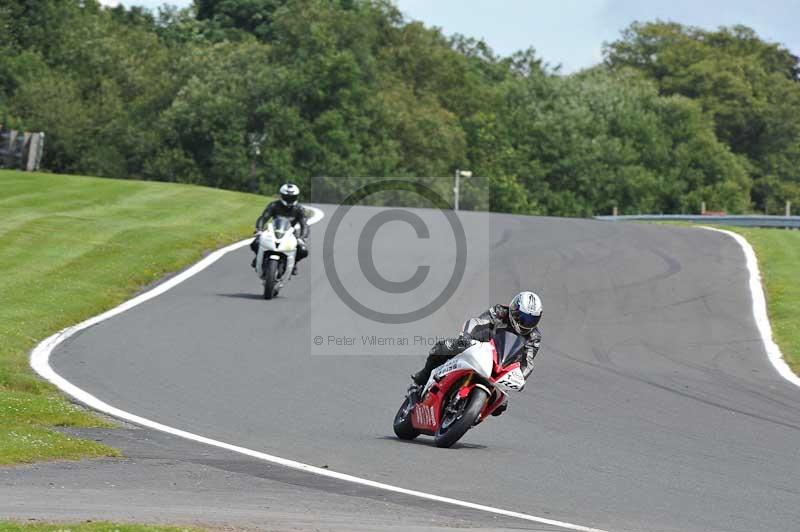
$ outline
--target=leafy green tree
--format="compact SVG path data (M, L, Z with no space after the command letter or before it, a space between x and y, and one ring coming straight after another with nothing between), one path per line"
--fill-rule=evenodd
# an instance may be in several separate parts
M510 84L498 110L500 133L495 137L515 140L499 149L500 155L493 165L498 173L517 176L528 192L528 202L539 204L544 213L584 216L611 211L616 204L623 212L682 212L699 209L700 200L734 210L745 208L749 200L747 174L741 162L716 140L711 123L695 103L680 97L662 98L654 86L631 71L614 74L598 69L577 76L532 78L523 83Z
M798 184L797 167L800 163L792 149L800 137L800 68L797 57L780 45L763 41L749 27L737 26L712 32L671 23L656 22L643 24L637 22L624 31L621 39L606 46L606 64L613 68L634 67L656 81L663 95L680 94L696 100L714 119L717 136L736 153L744 155L753 163L755 183L754 198L757 208L763 210L777 199L773 195L784 189L769 183L776 182Z
M211 22L212 26L224 30L233 29L252 34L261 39L266 40L270 38L274 13L280 7L285 4L287 0L194 0L198 20Z
M500 58L482 41L458 35L446 38L440 30L405 20L390 0L197 0L189 9L161 8L156 14L139 8L102 8L93 0L11 0L0 4L0 110L6 121L49 133L44 165L56 171L189 182L234 189L272 192L279 182L290 179L306 186L314 176L327 176L321 188L334 195L346 189L342 176L440 176L428 181L447 198L454 168L467 168L489 180L490 199L483 179L462 182L462 207L522 213L585 216L619 207L623 212L695 212L704 200L709 208L746 212L754 201L758 210L779 211L787 198L800 205L797 169L800 158L800 101L797 58L742 26L710 32L663 22L633 25L607 47L605 65L565 77L530 49ZM407 202L408 192L373 198L377 203Z

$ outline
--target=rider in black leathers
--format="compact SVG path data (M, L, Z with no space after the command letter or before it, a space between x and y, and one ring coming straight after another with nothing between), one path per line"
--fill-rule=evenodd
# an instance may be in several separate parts
M412 375L413 385L410 391L415 393L426 384L433 370L472 345L472 341L488 341L498 329L505 329L525 339L523 348L525 356L520 358L520 366L526 381L533 370L533 362L540 348L541 334L537 326L542 312L539 297L531 292L522 292L513 299L510 306L498 304L493 306L478 316L468 320L459 336L438 341L430 350L424 368ZM512 310L518 316L522 315L524 323L520 323L520 319L515 320L511 318ZM508 407L505 403L494 414L498 415ZM519 305L522 299L522 313Z
M288 182L280 188L281 199L268 204L255 223L256 232L261 232L268 221L275 216L288 217L293 225L299 225L298 243L295 266L292 274L297 275L297 263L308 256L308 250L305 241L310 234L305 211L298 201L299 193L299 187ZM258 254L259 239L257 236L250 245L252 251ZM255 267L255 258L250 266Z
M496 328L508 328L508 305L494 305L480 315L467 321L463 331L459 336L440 340L430 349L424 368L412 376L415 383L421 386L425 385L433 370L451 358L462 352L470 346L473 340L486 341L491 337ZM538 328L534 328L529 335L524 336L526 341L524 345L525 357L520 360L521 368L526 379L533 370L533 361L539 350L541 339L541 334Z

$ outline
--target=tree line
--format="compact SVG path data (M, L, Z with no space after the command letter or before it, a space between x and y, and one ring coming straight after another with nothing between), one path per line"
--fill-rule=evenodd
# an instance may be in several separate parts
M764 41L750 28L739 26L710 31L662 21L632 24L613 42L605 44L603 63L568 76L529 49L502 58L483 42L406 20L389 0L196 0L190 9L103 8L94 0L5 0L0 6L0 121L13 128L47 132L44 167L55 172L194 183L236 190L272 193L278 183L291 179L305 187L314 176L450 176L457 167L488 178L492 211L581 217L609 212L617 205L621 213L698 212L702 201L712 210L779 213L787 199L800 206L800 63L784 46ZM462 203L467 208L479 205L477 186L465 179Z

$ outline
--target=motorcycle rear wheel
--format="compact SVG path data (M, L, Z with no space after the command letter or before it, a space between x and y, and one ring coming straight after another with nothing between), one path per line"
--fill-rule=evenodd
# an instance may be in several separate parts
M270 259L267 262L265 270L264 289L263 297L268 300L277 295L277 291L276 287L277 283L277 261Z
M413 410L413 406L409 404L411 397L406 397L394 419L393 425L394 431L398 438L406 440L411 440L419 436L420 432L413 427L411 418Z
M487 401L489 396L487 392L481 388L476 387L470 392L469 396L465 399L466 404L458 416L451 422L447 424L445 422L447 419L446 414L442 415L442 421L434 436L434 440L437 447L449 447L456 443L474 424L484 407ZM448 407L457 400L457 393L453 393L444 408L445 414Z

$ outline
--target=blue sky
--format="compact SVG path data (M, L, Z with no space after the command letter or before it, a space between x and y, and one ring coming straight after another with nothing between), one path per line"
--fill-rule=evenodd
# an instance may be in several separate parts
M621 30L636 20L653 20L659 18L712 29L722 25L744 24L755 29L763 39L782 43L796 55L800 55L800 33L797 29L800 18L800 0L663 0L656 2L649 0L394 0L407 18L420 20L429 25L441 27L446 34L459 33L472 37L483 38L497 52L504 56L532 45L550 65L562 64L564 72L569 73L600 62L603 42L615 40ZM165 0L120 0L125 5L141 5L152 8L162 4ZM192 0L174 0L166 2L183 7L189 5ZM101 0L102 3L116 3L116 0Z

